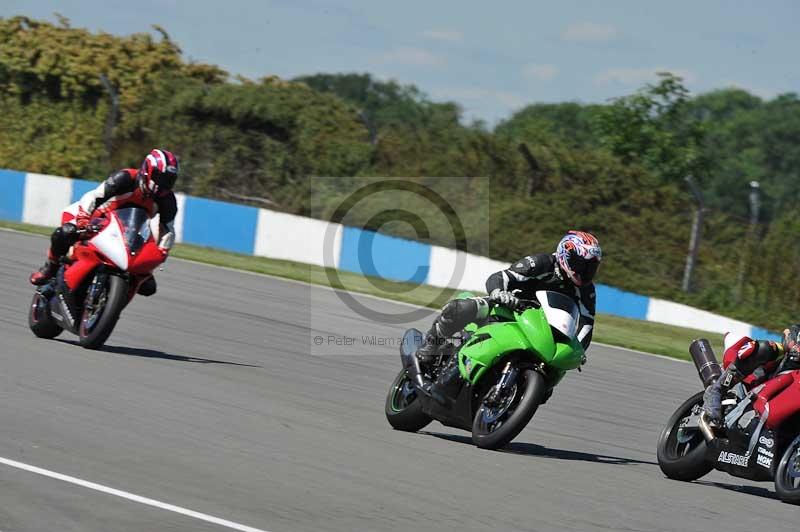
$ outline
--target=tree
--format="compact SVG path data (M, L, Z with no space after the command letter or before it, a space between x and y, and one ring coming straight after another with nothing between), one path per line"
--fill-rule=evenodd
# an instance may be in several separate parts
M654 172L667 182L678 183L688 175L694 175L702 179L708 164L702 150L705 129L702 122L694 118L687 113L688 91L679 77L669 73L659 73L660 81L654 85L649 85L632 95L619 98L598 112L595 122L595 132L601 145L608 149L626 164L640 164Z

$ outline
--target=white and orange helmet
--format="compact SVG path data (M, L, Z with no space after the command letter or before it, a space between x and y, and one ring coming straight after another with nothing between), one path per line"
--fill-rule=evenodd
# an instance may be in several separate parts
M597 238L588 232L576 231L570 231L559 241L556 252L556 258L561 270L576 286L582 286L591 283L596 273L602 258L602 251Z

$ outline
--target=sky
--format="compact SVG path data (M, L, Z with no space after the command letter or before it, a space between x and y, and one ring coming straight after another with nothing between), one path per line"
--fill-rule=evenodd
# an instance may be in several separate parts
M44 0L0 0L0 17L23 15L55 21L54 11L68 17L74 26L121 35L150 30L153 23L164 27L190 60L217 64L229 72L256 79L270 74L286 78L321 72L369 72L375 76L417 86L435 101L455 101L463 107L466 120L480 119L493 125L530 103L573 101L593 104L630 93L655 79L655 72L667 70L680 75L693 93L736 85L766 99L787 92L800 92L800 30L800 0L763 0L759 2L712 0L583 0L536 1L410 0L261 0L78 0L71 2Z

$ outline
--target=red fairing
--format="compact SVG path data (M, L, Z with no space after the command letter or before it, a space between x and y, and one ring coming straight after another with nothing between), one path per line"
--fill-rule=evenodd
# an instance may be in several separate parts
M110 261L106 260L93 248L82 243L78 243L73 248L72 263L66 267L64 274L64 279L70 290L75 290L84 280L84 278L102 263L113 265Z
M737 336L727 333L724 339L724 343L725 349L723 357L723 368L727 368L732 363L739 359L743 359L750 355L755 349L755 343L752 338L745 336ZM740 351L742 352L743 356L740 356ZM748 350L748 343L750 345Z
M128 270L130 273L138 275L148 275L157 267L164 262L165 257L151 237L142 247L136 255L130 258Z
M763 387L758 393L754 408L762 417L766 410L765 406L769 404L769 413L765 425L772 429L776 428L792 416L800 411L800 370L795 370L778 376L766 382Z

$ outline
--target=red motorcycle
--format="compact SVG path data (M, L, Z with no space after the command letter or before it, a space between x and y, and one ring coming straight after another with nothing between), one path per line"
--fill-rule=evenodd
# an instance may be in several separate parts
M774 481L776 492L781 501L800 505L800 369L785 360L769 373L759 370L731 388L723 398L723 417L718 426L711 423L703 409L703 392L699 392L688 399L676 410L661 433L657 448L658 463L664 474L671 479L690 481L698 479L714 469L742 478L758 481ZM708 385L721 374L721 369L707 340L695 340L689 349L704 385ZM726 356L725 365L730 363Z
M114 329L121 312L139 290L140 285L151 277L151 272L165 260L151 234L148 213L140 207L128 207L105 213L102 217L93 219L88 229L80 231L81 240L74 245L62 262L57 273L49 283L38 288L34 294L29 314L29 327L36 336L42 338L54 338L64 330L78 335L82 346L89 349L96 349L102 346Z

